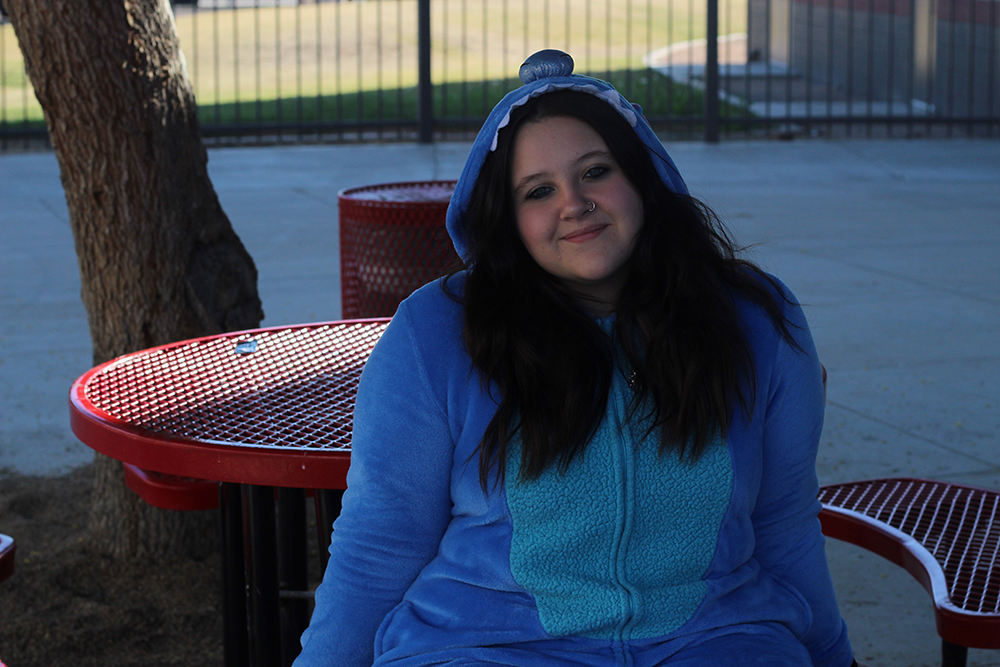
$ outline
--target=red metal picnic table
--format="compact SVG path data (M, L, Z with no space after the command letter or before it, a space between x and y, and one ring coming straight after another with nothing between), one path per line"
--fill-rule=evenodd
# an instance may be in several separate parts
M175 343L128 354L89 370L73 384L70 396L71 427L79 439L93 449L125 463L161 473L220 482L220 508L223 531L223 601L227 665L277 665L298 651L288 643L295 642L307 622L307 584L287 585L285 572L278 573L278 561L296 563L305 558L304 512L289 511L282 502L305 504L305 489L340 490L346 488L355 394L362 368L389 320L381 318L278 327L231 333ZM298 607L297 619L279 635L281 605ZM333 493L331 514L339 511L339 494ZM302 531L284 524L301 520Z

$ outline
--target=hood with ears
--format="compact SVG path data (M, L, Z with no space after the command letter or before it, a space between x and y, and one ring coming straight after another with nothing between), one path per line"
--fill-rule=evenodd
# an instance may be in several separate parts
M495 106L479 132L453 194L447 212L447 230L460 257L467 259L466 226L465 215L474 186L487 155L497 148L498 131L509 123L511 111L524 104L530 99L552 91L567 89L589 93L604 100L626 119L646 147L661 179L672 191L687 194L687 188L675 165L643 116L639 106L628 102L610 83L583 75L573 75L573 59L564 52L549 49L538 52L529 57L520 68L519 75L524 85L510 92Z

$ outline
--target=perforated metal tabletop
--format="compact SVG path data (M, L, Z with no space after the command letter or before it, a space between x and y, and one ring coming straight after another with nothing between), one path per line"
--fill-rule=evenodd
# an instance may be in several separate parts
M127 355L97 367L80 377L71 388L71 426L85 444L115 459L160 472L219 481L304 488L343 488L348 467L354 399L363 365L387 325L388 318L261 329L181 342Z

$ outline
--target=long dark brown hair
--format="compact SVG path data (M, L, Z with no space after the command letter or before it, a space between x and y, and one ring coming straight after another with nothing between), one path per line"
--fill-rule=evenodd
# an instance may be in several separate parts
M565 90L545 94L512 111L509 125L499 132L497 149L489 154L475 184L467 212L468 270L463 292L465 344L477 369L499 390L498 409L478 447L480 480L485 491L493 470L497 484L506 476L506 449L518 431L522 442L519 478L533 480L552 464L564 470L592 437L605 414L614 369L612 340L572 294L532 260L517 233L511 188L511 167L514 139L522 125L552 117L572 117L587 123L597 131L642 199L644 219L629 265L628 277L616 306L615 336L634 375L632 414L642 405L653 431L659 429L661 454L672 451L689 460L697 460L716 435L725 436L737 406L749 415L757 392L754 362L734 301L737 294L761 305L785 340L795 345L778 300L785 292L753 263L741 258L724 226L704 204L668 189L657 174L648 149L617 110L589 93Z

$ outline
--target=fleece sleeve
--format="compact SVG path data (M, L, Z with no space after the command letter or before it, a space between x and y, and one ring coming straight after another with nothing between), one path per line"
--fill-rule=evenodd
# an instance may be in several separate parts
M431 389L405 308L400 309L376 346L362 374L355 407L351 466L341 514L335 523L327 570L317 591L311 624L302 637L303 650L294 666L371 667L375 635L384 617L396 606L424 566L435 556L442 536L451 518L450 478L453 448L442 401Z
M763 569L794 589L803 597L811 612L812 622L802 641L810 652L814 667L849 667L853 659L845 625L839 611L824 551L824 540L817 515L821 508L817 499L818 485L815 469L817 451L822 428L824 403L820 363L802 309L790 305L787 309L792 332L801 349L795 349L778 336L770 378L761 385L768 387L763 443L762 475L758 498L753 514L755 537L755 556Z

